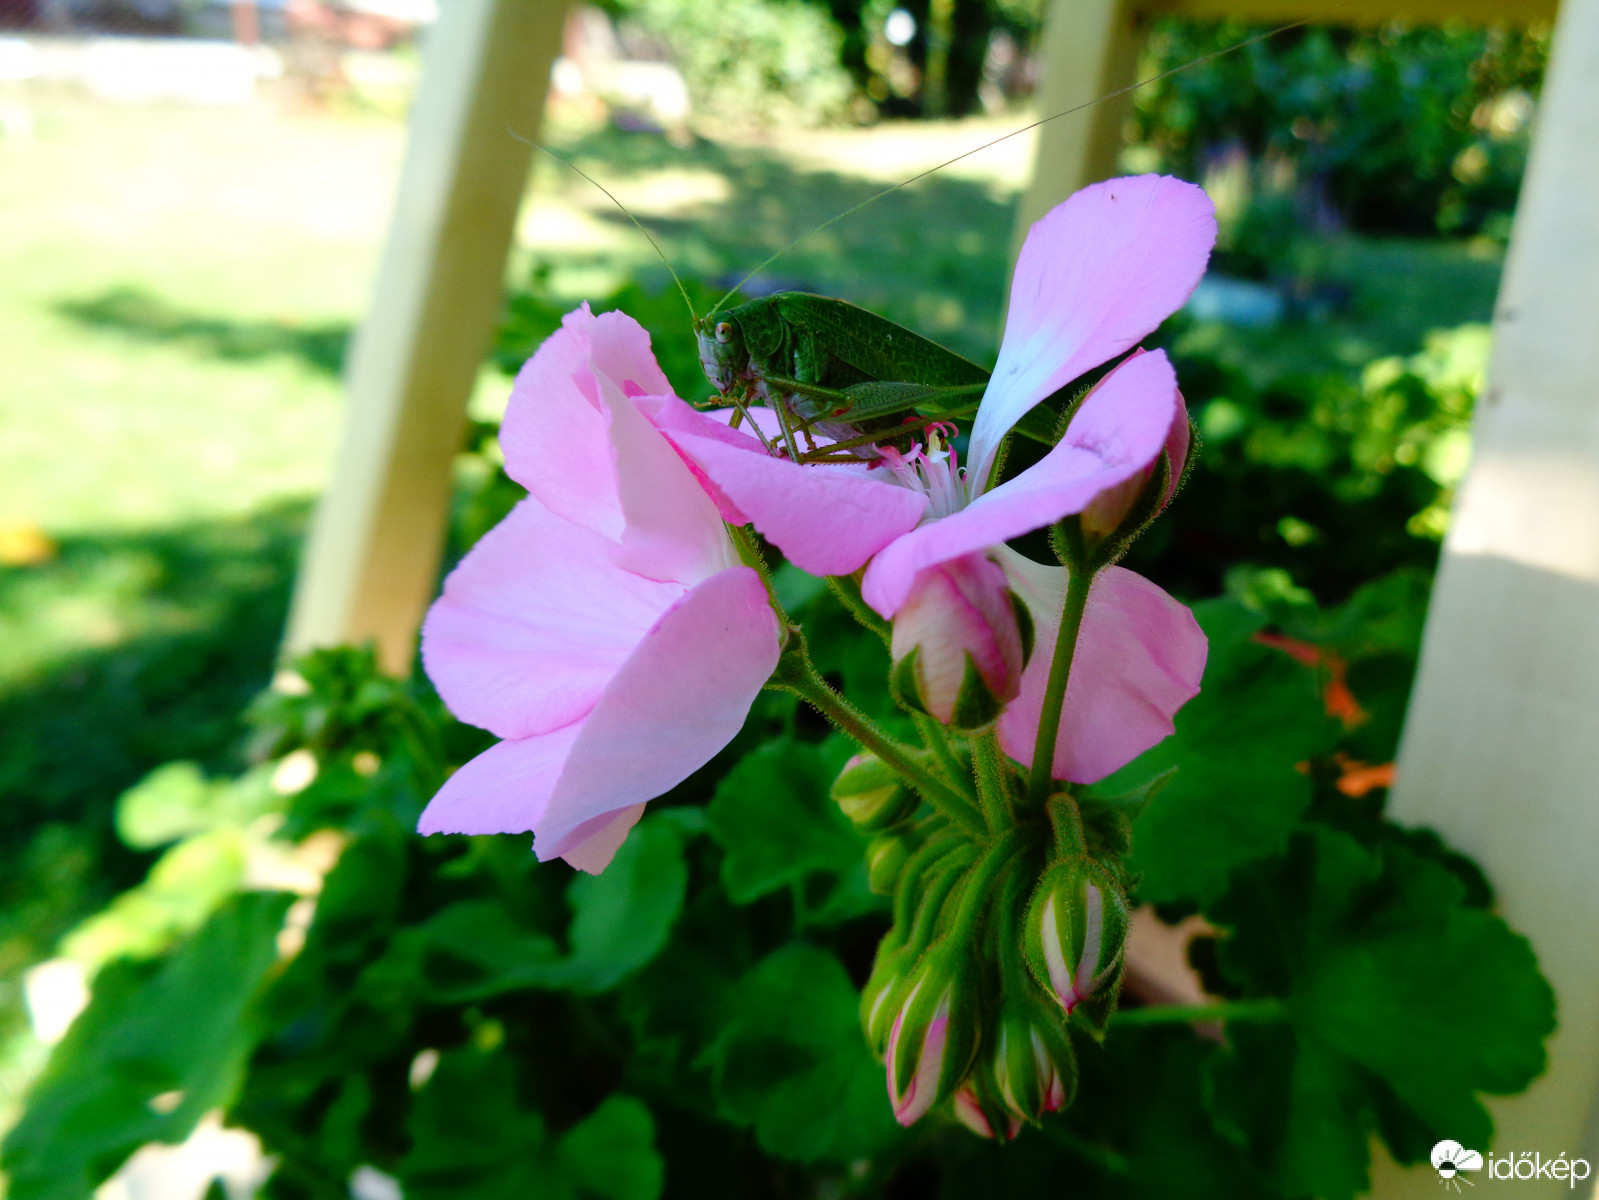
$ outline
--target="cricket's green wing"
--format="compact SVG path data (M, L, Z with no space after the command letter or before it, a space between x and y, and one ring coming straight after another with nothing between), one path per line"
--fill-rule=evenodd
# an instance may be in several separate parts
M986 384L990 373L975 363L914 332L847 301L805 293L785 292L771 297L785 322L811 333L830 354L855 368L869 380L913 383L938 388L966 387Z

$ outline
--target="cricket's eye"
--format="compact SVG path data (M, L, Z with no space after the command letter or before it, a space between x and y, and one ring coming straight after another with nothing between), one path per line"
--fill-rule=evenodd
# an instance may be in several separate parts
M723 321L717 324L715 328L715 337L718 342L724 345L730 343L732 339L733 329L730 322Z

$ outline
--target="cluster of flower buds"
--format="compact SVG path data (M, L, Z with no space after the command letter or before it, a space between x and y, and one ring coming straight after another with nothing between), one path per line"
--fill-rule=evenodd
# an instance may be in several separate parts
M1068 1024L1079 1024L1090 1036L1100 1036L1118 987L1129 917L1116 863L1104 864L1090 854L1076 802L1066 792L1052 796L1045 811L981 842L941 816L876 796L888 779L881 762L862 756L850 761L834 790L845 812L864 814L878 832L868 853L874 887L894 897L894 926L882 942L862 997L862 1017L869 1042L885 1063L889 1096L896 1118L906 1126L939 1108L982 1136L1009 1140L1025 1126L1069 1105L1076 1087L1076 1065ZM889 810L901 815L887 828L876 823Z

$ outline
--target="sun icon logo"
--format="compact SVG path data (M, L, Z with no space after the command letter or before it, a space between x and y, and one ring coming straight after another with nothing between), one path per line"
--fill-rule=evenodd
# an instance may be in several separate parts
M1450 1140L1437 1142L1431 1152L1430 1159L1440 1178L1441 1186L1460 1192L1462 1183L1475 1187L1474 1181L1462 1177L1462 1172L1481 1170L1484 1164L1483 1156L1479 1151L1465 1149L1460 1143Z

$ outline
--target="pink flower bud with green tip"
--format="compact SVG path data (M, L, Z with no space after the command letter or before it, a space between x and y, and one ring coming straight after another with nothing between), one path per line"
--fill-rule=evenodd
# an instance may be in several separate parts
M893 622L891 640L894 686L902 700L947 725L966 730L981 729L994 721L1005 704L1017 695L1032 639L1031 618L1009 589L1004 570L980 551L922 570Z
M1130 918L1120 888L1100 871L1081 860L1058 862L1045 873L1028 908L1024 936L1024 956L1037 981L1056 999L1068 1015L1116 978L1123 955Z

